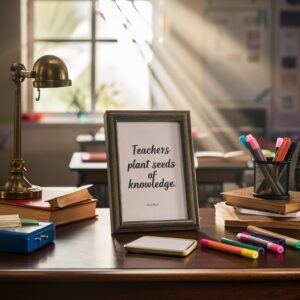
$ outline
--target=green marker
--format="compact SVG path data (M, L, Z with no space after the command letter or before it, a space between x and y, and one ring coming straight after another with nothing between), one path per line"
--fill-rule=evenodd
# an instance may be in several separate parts
M253 232L264 234L271 237L280 238L285 240L286 245L298 249L300 249L300 240L287 236L274 232L267 230L251 225L250 225L246 227L248 231Z
M31 219L27 219L21 218L20 221L22 226L26 226L39 225L39 221L37 220Z
M259 247L244 243L239 242L229 239L225 238L221 238L221 242L227 244L239 247L253 250L257 251L261 255L265 253L265 249L263 247Z

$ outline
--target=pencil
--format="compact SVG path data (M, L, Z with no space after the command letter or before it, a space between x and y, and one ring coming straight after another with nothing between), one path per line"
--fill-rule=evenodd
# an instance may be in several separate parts
M272 237L281 238L285 240L286 245L298 249L300 249L300 240L295 239L291 237L286 236L278 233L272 232L268 230L263 229L252 225L249 225L247 228L248 231L253 232L261 233Z

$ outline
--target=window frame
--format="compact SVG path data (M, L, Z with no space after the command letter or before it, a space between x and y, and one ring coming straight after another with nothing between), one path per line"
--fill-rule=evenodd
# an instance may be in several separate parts
M91 98L91 105L90 110L86 112L87 116L103 115L103 112L96 112L96 102L97 98L96 91L96 47L97 43L116 43L119 41L115 38L108 38L102 39L96 38L96 13L97 15L96 2L99 0L59 0L66 2L74 1L83 2L91 2L91 38L89 39L84 38L80 39L74 39L70 38L66 39L44 39L34 38L34 2L37 1L51 2L53 0L28 0L27 7L26 17L27 25L27 39L28 43L26 57L27 62L28 66L33 66L34 62L33 60L34 54L34 46L35 42L51 42L55 43L68 42L85 42L89 43L91 51L91 67L90 74L91 84L90 88ZM28 81L26 90L25 95L26 93L25 105L27 113L34 113L33 90L32 83ZM60 116L68 116L75 115L75 113L67 112L59 113L61 112L44 112L44 115L51 117Z

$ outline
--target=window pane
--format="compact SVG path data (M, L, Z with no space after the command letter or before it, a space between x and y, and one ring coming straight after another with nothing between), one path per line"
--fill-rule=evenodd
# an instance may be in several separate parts
M53 39L72 38L76 39L83 38L91 38L91 1L34 1L34 39Z
M123 18L114 2L110 0L99 0L96 4L96 39L103 39L112 38L116 39L120 38L120 36L124 35Z
M106 109L149 109L150 105L148 81L148 69L146 64L134 44L127 41L114 43L98 43L96 49L96 90L97 94L96 111L102 111Z
M41 56L48 54L55 55L62 59L68 68L69 77L72 81L72 87L59 88L41 89L41 97L40 101L34 101L34 111L45 112L69 112L90 111L91 107L91 93L90 91L91 81L90 77L91 69L90 43L82 42L51 43L37 42L36 41L34 51L34 61ZM36 94L36 89L33 90Z

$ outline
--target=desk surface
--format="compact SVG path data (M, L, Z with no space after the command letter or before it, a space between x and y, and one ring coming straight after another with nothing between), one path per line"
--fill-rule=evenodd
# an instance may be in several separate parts
M131 295L129 299L138 299L138 283L143 285L151 297L157 296L164 292L163 287L168 287L180 294L180 288L189 288L191 296L200 295L206 295L206 299L213 299L218 295L239 295L243 291L237 291L234 286L248 289L250 285L257 288L253 291L249 290L243 299L251 299L250 295L261 295L265 297L256 299L268 299L267 295L271 291L272 299L277 299L276 296L284 296L284 288L289 288L293 294L300 296L300 252L287 247L286 252L282 255L269 252L257 260L253 260L198 247L191 255L185 258L136 254L128 254L124 252L123 244L143 235L138 233L124 234L112 237L110 232L109 215L109 209L98 209L98 220L91 220L68 225L57 228L57 237L55 243L47 246L29 255L21 255L0 253L0 283L1 295L14 293L9 284L14 286L21 285L25 290L35 283L35 289L49 288L49 298L46 294L43 299L51 299L50 294L63 285L67 293L69 284L72 283L72 289L86 289L95 293L89 297L81 298L76 296L71 299L102 299L97 297L99 288L110 299L118 298L118 293L124 289ZM239 229L226 230L222 227L215 225L213 209L200 209L201 231L197 232L193 231L158 233L162 236L172 236L198 239L205 237L217 239L223 236L231 238L237 233ZM289 234L299 238L300 232L290 230ZM154 287L163 289L154 291ZM186 295L182 299L191 299ZM48 285L54 285L51 290ZM276 280L276 285L271 281ZM272 292L276 290L276 295Z

